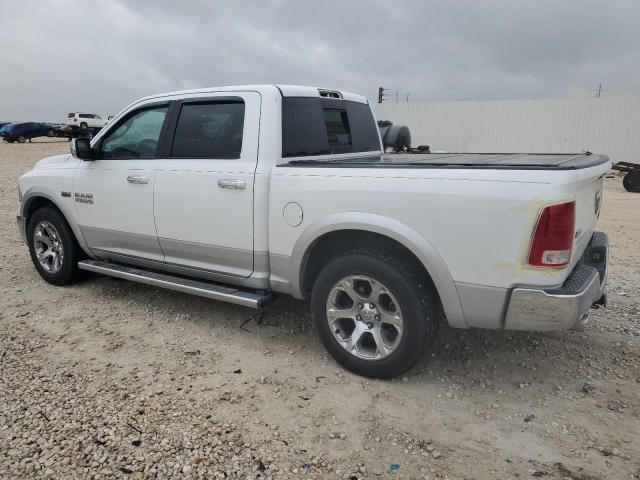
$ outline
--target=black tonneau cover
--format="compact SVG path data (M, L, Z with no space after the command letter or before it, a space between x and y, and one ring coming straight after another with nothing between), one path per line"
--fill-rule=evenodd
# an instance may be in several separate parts
M607 156L586 152L574 154L516 153L442 153L420 154L388 154L359 157L333 157L301 159L293 160L278 166L315 167L354 167L369 168L374 167L403 168L461 168L563 170L589 168L610 161Z

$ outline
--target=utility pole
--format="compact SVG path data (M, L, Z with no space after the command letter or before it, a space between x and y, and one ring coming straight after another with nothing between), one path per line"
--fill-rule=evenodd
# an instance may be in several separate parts
M406 94L406 103L410 102L409 101L409 94Z
M596 97L599 98L601 97L602 83L599 83L598 88L596 93Z
M378 90L378 103L382 103L384 100L384 92L389 89L382 88L384 87L379 87Z
M396 103L398 103L399 95L399 93L397 89L396 91Z

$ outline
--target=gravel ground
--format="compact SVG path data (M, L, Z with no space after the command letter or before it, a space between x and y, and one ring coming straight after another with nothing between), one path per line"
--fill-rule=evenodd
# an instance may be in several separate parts
M464 479L533 478L582 480L640 478L640 196L624 192L619 177L607 179L600 228L611 236L610 307L595 312L586 332L532 333L452 330L445 327L432 353L405 377L394 381L370 381L341 370L325 353L312 334L304 304L279 297L265 310L263 320L252 319L252 310L98 276L88 276L83 283L63 289L41 281L15 228L16 178L41 157L68 151L68 142L36 142L0 146L0 478L346 478Z

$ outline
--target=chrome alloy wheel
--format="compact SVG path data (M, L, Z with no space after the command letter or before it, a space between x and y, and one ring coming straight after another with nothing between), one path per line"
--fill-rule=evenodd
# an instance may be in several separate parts
M64 256L64 250L62 240L58 232L51 222L46 221L42 221L34 228L34 248L36 256L40 265L47 273L54 274L58 273L62 267Z
M332 333L343 348L356 357L367 360L375 360L385 358L395 351L403 336L404 324L401 310L397 301L388 289L380 282L370 277L358 275L353 275L341 279L330 290L326 304L326 316Z

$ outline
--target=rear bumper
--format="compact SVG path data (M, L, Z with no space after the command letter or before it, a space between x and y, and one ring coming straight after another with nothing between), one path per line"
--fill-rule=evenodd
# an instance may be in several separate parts
M581 259L561 287L549 289L539 288L516 288L512 291L507 310L505 322L505 330L556 330L571 329L582 330L588 323L590 307L601 299L605 292L608 273L608 236L601 232L595 232Z

